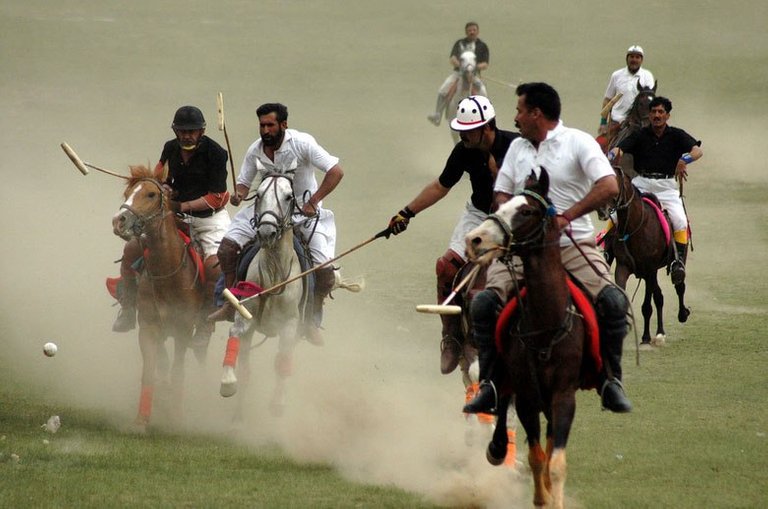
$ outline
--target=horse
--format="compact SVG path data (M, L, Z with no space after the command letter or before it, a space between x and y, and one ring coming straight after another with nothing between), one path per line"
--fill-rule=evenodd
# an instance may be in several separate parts
M534 482L534 505L541 506L551 502L554 507L562 508L566 468L566 445L575 414L576 403L575 396L583 381L582 362L589 360L584 352L589 323L584 323L574 307L575 296L569 288L568 276L562 263L559 244L560 233L556 227L554 209L547 197L550 178L543 168L538 180L530 179L523 192L514 196L466 237L470 259L485 265L504 251L506 257L515 254L522 259L526 287L507 306L517 306L516 323L502 332L497 323L497 342L511 394L500 393L499 408L506 408L513 396L518 418L526 433L529 450L528 459ZM506 412L500 412L493 438L486 452L487 460L496 466L503 460L507 445ZM546 418L547 452L540 445L540 415L543 411Z
M644 321L642 345L662 345L665 341L665 332L663 322L663 311L664 297L658 282L657 273L658 269L669 265L674 258L674 242L671 236L671 224L665 214L661 217L661 210L657 200L652 194L644 195L633 185L629 176L620 167L615 166L620 191L610 206L609 215L615 219L616 225L613 232L609 232L606 248L611 250L616 259L615 282L624 290L629 276L634 275L645 282L645 294L641 308ZM686 322L691 310L685 306L684 298L686 286L684 282L674 286L678 299L678 321L682 323ZM656 308L657 318L656 336L652 339L650 335L650 322L653 312L652 300Z
M137 299L139 344L143 360L139 408L135 423L139 431L145 431L150 421L156 379L163 375L163 364L167 362L164 344L168 337L174 337L174 351L170 380L173 419L180 419L184 376L184 361L187 348L192 347L191 342L196 324L201 320L201 308L203 304L202 262L189 250L189 239L178 230L174 213L169 209L168 196L161 184L162 178L143 166L132 166L124 195L125 200L112 220L114 234L124 239L137 239L143 254L143 268L139 273ZM203 362L207 349L206 345L193 348L199 362Z
M293 350L300 336L300 306L302 299L302 279L298 279L271 293L262 295L243 304L253 315L253 320L247 320L237 313L229 332L219 393L224 397L233 396L238 390L238 373L245 389L250 378L250 367L249 354L238 357L240 349L244 348L246 353L250 350L253 334L257 331L268 337L279 337L279 345L274 364L277 380L270 404L273 413L281 414L284 404L286 378L292 373ZM246 281L257 288L256 293L281 283L302 272L300 262L295 250L292 217L294 211L298 210L291 177L276 173L265 176L256 191L253 223L260 248L248 266Z
M616 127L610 128L607 135L606 152L614 148L622 141L636 131L649 125L650 102L655 98L658 84L656 81L653 87L642 87L638 80L637 87L638 93L634 100L625 120ZM625 157L622 162L622 166L625 171L634 171L631 157Z
M468 50L461 53L459 59L460 63L459 67L460 75L459 79L449 93L449 97L445 111L445 118L449 126L452 119L456 117L457 108L460 101L466 97L473 95L478 95L487 96L486 87L480 79L477 71L476 56L474 52ZM454 143L458 143L460 139L459 133L451 129L451 133Z

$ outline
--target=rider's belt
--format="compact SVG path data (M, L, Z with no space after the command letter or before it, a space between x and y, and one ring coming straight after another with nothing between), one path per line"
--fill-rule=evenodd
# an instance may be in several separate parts
M224 209L223 207L216 209L210 209L198 211L191 211L187 212L187 214L194 217L203 218L207 218Z
M674 176L675 175L670 175L663 173L653 173L641 172L641 176L646 178L655 179L664 179L673 178Z

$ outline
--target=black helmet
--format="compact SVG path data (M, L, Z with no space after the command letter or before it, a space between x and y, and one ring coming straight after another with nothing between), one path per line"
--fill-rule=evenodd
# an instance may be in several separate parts
M192 130L203 129L207 126L203 115L200 109L194 106L182 106L175 113L172 125L172 129L185 130Z

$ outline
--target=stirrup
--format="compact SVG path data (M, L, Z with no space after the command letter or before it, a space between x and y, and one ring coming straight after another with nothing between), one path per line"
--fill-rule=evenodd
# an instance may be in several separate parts
M463 407L463 412L472 414L481 413L496 415L497 413L498 401L498 394L495 385L492 381L483 380L480 384L480 387L472 400Z
M682 261L676 259L671 262L670 267L670 273L672 284L676 286L677 285L682 284L685 280L686 273L685 272L685 267Z

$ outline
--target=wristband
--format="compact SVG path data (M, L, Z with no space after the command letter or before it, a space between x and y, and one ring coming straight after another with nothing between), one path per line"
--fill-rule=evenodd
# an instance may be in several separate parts
M601 117L600 123L601 127L603 125L607 125L607 118Z
M607 157L608 161L613 161L615 158L616 157L616 153L612 151L610 151L607 153Z
M400 215L409 219L415 217L416 214L407 206L400 211Z
M694 160L690 153L686 153L682 155L680 159L681 160L687 164L690 164L695 161Z

